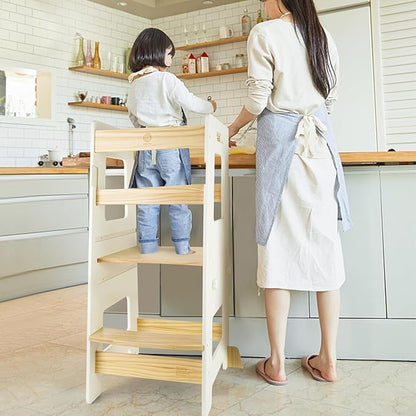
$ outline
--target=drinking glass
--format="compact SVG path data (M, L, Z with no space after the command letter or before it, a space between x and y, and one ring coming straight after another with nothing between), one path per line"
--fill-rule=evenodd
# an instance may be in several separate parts
M202 25L202 31L204 35L204 42L207 42L207 38L206 33L207 32L206 25L204 22Z
M198 27L199 26L195 25L194 24L193 29L195 37L195 43L198 43Z
M186 47L188 45L189 45L188 37L189 31L187 25L184 25L185 42Z

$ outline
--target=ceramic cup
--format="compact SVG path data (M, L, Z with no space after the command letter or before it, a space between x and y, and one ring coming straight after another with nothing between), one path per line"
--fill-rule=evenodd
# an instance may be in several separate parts
M111 104L111 97L109 96L102 96L101 99L101 103L104 104Z
M120 105L120 101L121 101L120 97L111 97L111 104L114 105Z

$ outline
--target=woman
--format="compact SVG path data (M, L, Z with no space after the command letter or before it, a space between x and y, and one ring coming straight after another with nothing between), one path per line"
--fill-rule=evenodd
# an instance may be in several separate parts
M230 139L245 125L257 117L256 188L256 237L258 245L258 262L257 285L265 290L265 303L271 356L257 363L256 371L269 383L279 385L287 384L284 363L284 351L287 320L290 303L290 290L316 291L321 330L321 347L319 352L302 358L302 366L318 381L332 381L336 380L336 342L340 300L339 289L345 280L342 253L337 227L337 218L342 219L344 231L351 227L351 223L342 168L329 122L328 115L337 96L338 68L338 55L333 39L320 23L312 0L264 0L268 21L255 25L248 38L248 101L229 128Z

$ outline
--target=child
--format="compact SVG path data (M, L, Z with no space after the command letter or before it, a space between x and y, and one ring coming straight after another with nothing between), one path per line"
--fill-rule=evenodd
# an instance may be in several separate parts
M217 109L215 101L205 101L193 95L177 77L166 71L171 65L175 50L173 43L165 33L155 28L149 28L142 31L134 42L129 59L129 65L132 73L129 77L130 86L127 104L130 119L136 128L151 126L165 127L182 125L187 122L182 109L201 114L211 114ZM136 158L136 166L133 174L131 186L136 187L151 187L181 185L191 184L191 170L189 149L167 149L169 150L139 151ZM157 235L160 209L160 205L138 205L138 237L141 253L152 253L158 251L158 242ZM189 241L192 225L192 215L187 205L169 205L169 214L172 240L177 254L186 254L191 253Z

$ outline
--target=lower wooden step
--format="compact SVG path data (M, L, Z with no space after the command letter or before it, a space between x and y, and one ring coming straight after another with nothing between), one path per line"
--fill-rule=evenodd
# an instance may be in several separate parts
M174 247L166 246L161 246L156 253L146 254L141 254L138 246L136 246L96 259L100 263L129 263L152 264L165 264L176 265L199 266L203 266L203 247L190 247L195 253L184 255L177 255L175 252Z
M89 336L89 340L93 342L122 346L141 348L147 348L165 350L190 351L202 351L203 349L201 334L188 334L166 333L159 333L147 331L132 331L109 328L102 328Z
M179 382L201 384L202 380L202 361L198 359L183 358L179 357L160 356L129 354L96 351L96 358L95 369L96 373L123 376Z
M202 337L202 322L198 321L184 321L160 319L149 319L137 318L137 330L155 333L191 335L198 335ZM222 336L222 323L213 323L213 331L212 333L213 341L219 341Z

